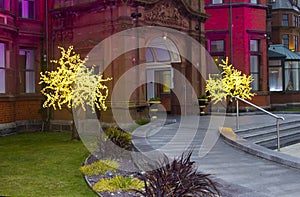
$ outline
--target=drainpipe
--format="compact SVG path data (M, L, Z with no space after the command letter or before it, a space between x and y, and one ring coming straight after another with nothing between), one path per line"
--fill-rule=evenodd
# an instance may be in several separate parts
M232 29L233 31L233 26L232 19L233 21L232 14L232 0L230 0L229 5L229 22L230 28L229 26L230 34L230 56L231 64L233 64L233 36Z
M45 37L46 40L46 44L45 42L46 46L46 59L45 57L46 63L46 68L48 71L48 66L49 66L48 62L48 58L49 48L48 50L49 40L48 25L48 0L46 0L45 3L46 4L45 7L45 19L46 25L45 23L46 28L45 26L46 36L45 35L46 39Z

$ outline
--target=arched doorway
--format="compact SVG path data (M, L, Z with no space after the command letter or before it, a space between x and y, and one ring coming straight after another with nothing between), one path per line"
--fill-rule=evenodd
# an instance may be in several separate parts
M172 90L174 87L174 73L172 65L174 63L181 63L181 59L177 48L171 40L165 36L161 37L157 37L151 40L147 49L146 50L146 59L147 67L146 71L147 89L146 96L147 94L147 102L152 98L159 97L162 103L168 112L171 112L172 98Z

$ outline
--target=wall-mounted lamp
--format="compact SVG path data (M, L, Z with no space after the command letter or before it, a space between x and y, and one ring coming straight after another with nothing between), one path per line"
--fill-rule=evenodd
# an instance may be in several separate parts
M135 64L136 62L136 58L134 57L132 57L132 63Z
M142 14L140 13L132 13L131 16L133 18L137 18L142 16Z

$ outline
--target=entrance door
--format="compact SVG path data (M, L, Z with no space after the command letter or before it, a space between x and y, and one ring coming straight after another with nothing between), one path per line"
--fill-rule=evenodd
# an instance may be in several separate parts
M158 66L148 67L146 75L147 77L147 100L150 100L150 98L155 97L159 97L161 100L162 105L163 105L169 113L171 110L171 90L173 87L173 69L170 65L167 65L163 66Z

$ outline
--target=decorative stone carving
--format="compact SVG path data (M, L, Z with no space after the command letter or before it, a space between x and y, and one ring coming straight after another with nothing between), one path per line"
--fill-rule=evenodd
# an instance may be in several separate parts
M174 25L183 27L187 28L188 26L188 21L180 14L179 9L178 9L173 1L163 1L165 2L155 4L155 6L151 9L145 11L145 20L147 21L159 23L166 25Z

